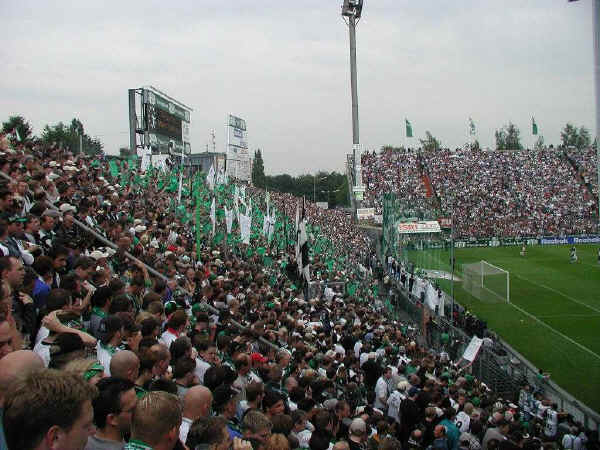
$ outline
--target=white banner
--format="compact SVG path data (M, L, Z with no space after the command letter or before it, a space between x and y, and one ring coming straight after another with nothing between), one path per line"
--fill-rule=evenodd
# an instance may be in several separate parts
M473 337L469 344L465 350L462 358L470 362L474 361L481 347L483 340L477 337L478 336L473 336Z
M358 220L366 220L374 217L375 213L375 209L373 208L360 208L358 209L357 210L357 216Z
M230 234L232 229L233 219L233 210L229 209L225 206L224 205L226 223L227 233Z
M227 139L228 141L226 154L227 162L227 175L236 179L249 182L251 181L251 166L252 162L248 151L247 132L245 120L229 114L227 125Z
M243 243L249 244L250 240L251 226L251 216L242 214L241 213L239 218L240 222L240 237Z
M398 223L397 228L399 234L404 234L427 233L438 233L441 231L439 223L436 221L422 221L418 222Z

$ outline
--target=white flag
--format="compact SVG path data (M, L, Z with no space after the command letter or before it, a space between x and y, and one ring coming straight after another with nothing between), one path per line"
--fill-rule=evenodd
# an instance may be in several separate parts
M213 196L210 213L210 217L212 224L212 234L214 237L215 232L216 220L216 210L215 199Z
M225 205L224 210L225 208L225 214L227 233L229 234L231 233L233 221L233 210L228 209Z
M214 189L215 179L215 171L213 166L211 166L211 167L206 178L206 181L210 189L212 190Z
M248 244L250 243L251 219L251 216L242 214L240 216L240 237L243 243Z

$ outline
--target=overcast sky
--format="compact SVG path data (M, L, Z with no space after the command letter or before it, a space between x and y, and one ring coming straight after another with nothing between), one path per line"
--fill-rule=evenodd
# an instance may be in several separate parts
M18 1L0 1L1 19L0 119L17 113L26 116L38 134L45 124L79 118L90 135L102 139L106 153L117 153L120 146L128 146L128 114L127 89L150 84L193 108L191 138L193 152L205 151L211 129L215 129L218 151L225 151L225 119L230 112L247 120L250 151L261 147L267 173L312 173L318 169L342 171L345 154L352 150L348 30L340 15L341 0L271 0L119 1ZM404 117L412 122L415 138L423 137L427 129L447 147L462 146L467 140L467 120L472 116L482 146L493 146L493 131L511 120L520 127L524 144L532 143L531 119L534 115L546 143L559 143L560 130L568 120L594 131L593 53L591 0L569 3L563 0L367 0L357 31L358 94L361 144L366 150L405 143Z

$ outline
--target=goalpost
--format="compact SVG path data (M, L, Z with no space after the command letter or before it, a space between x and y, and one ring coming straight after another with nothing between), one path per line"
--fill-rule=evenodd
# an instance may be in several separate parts
M482 260L479 262L463 265L463 280L462 285L464 290L480 300L486 302L492 302L505 301L510 303L510 276L509 272L486 261Z

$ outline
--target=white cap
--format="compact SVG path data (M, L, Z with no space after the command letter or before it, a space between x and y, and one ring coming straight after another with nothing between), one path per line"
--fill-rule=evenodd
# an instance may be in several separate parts
M64 212L71 211L75 212L77 211L76 207L67 203L64 203L60 205L59 210L64 213Z

